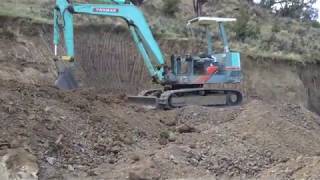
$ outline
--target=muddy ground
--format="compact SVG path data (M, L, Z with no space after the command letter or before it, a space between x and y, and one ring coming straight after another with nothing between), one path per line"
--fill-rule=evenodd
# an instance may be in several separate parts
M38 31L33 32L29 29L11 30L8 24L1 26L0 57L0 157L0 172L14 173L23 171L26 177L44 179L107 179L153 180L172 179L196 180L233 179L320 179L320 118L317 114L319 106L318 92L319 82L316 65L302 66L281 63L256 61L248 57L244 61L245 81L242 88L246 95L246 100L241 106L228 108L211 108L192 106L168 111L156 110L128 104L125 91L118 92L113 90L108 78L100 81L105 83L104 88L84 87L77 91L63 92L55 88L52 84L56 76L52 62L47 60L51 53L45 37L39 38L46 27L39 27ZM129 79L114 77L124 84ZM139 85L140 81L130 85ZM131 89L139 89L138 86ZM166 46L166 42L161 43Z

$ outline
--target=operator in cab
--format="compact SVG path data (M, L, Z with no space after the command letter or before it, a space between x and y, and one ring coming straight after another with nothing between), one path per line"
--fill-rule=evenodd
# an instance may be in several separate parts
M210 64L207 68L206 70L209 75L217 73L219 69L219 63L216 58L217 57L212 56L214 55L209 55L208 58L211 59L211 63Z

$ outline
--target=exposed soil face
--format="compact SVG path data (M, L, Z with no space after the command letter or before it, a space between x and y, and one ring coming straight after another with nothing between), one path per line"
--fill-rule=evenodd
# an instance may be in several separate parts
M320 129L320 117L308 109L319 112L319 94L318 90L320 75L317 71L318 65L293 65L265 60L261 61L244 56L244 82L242 88L246 95L247 99L242 106L227 108L211 108L191 106L169 111L154 110L138 106L126 104L126 90L120 93L116 91L129 81L133 81L130 93L140 88L141 79L135 81L130 75L109 77L109 79L99 79L99 84L105 84L104 88L83 88L75 91L63 92L50 85L55 80L54 65L46 58L52 56L47 44L50 39L38 35L48 28L39 25L35 34L26 34L23 30L9 31L10 24L4 20L1 27L0 58L0 157L9 149L23 148L35 155L39 166L39 179L149 179L234 179L238 178L251 179L298 179L302 178L319 179ZM99 72L103 72L105 66L110 70L109 74L120 68L122 73L135 66L134 75L139 69L138 65L124 59L131 53L124 48L110 55L101 53L98 57L112 57L118 64L103 64ZM174 45L170 46L164 41L161 46L169 54L180 49ZM90 66L91 61L83 68L85 73L92 72L94 66ZM118 34L120 46L125 46L127 39ZM111 82L115 80L121 85L115 86ZM129 63L124 68L120 63ZM134 54L132 59L139 59ZM26 162L34 158L26 158ZM144 77L142 72L138 77ZM0 172L2 166L0 158Z
M2 80L13 80L24 83L35 84L48 84L49 81L53 82L55 78L55 70L53 65L53 61L51 61L52 53L48 46L47 41L43 36L45 32L40 25L33 24L24 19L14 19L10 18L0 17L0 61L1 67L0 72L0 76Z
M254 59L248 55L243 62L244 70L244 92L250 96L257 97L271 103L275 101L279 103L284 103L288 102L296 104L300 104L320 114L320 109L319 102L320 94L318 90L320 83L320 75L318 70L320 66L319 64L295 64L288 62L280 62L276 60L270 60L263 58Z

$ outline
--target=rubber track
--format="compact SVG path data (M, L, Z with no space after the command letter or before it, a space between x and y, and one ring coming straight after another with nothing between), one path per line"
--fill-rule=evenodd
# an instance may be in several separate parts
M171 109L175 108L182 107L181 105L175 105L171 103L171 99L175 94L179 94L180 95L186 93L190 96L190 93L194 93L194 96L201 96L199 92L205 92L206 96L215 95L220 95L222 94L226 96L226 103L224 104L219 103L221 104L214 103L205 105L206 106L233 106L240 105L242 102L243 98L242 93L236 90L227 90L222 89L216 90L218 89L198 88L192 88L188 89L174 90L166 91L161 94L160 98L158 100L158 106L165 109ZM230 101L231 95L236 95L237 98L235 102Z

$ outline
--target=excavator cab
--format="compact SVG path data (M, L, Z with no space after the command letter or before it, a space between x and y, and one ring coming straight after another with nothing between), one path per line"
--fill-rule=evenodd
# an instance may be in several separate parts
M233 22L237 20L233 18L207 17L200 17L195 18L188 21L187 26L190 27L194 25L200 26L206 28L207 48L207 52L202 54L191 56L192 55L180 56L171 56L171 66L172 72L176 78L175 86L190 84L188 85L192 86L201 86L204 84L229 83L239 83L241 80L241 74L240 53L231 51L230 50L228 41L224 26L224 23L229 22ZM213 38L211 32L211 24L218 23L218 29L219 35L223 45L223 52L218 53L213 50L212 46L213 42ZM188 70L183 70L185 68Z

